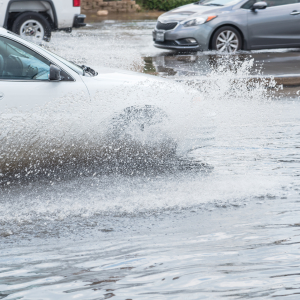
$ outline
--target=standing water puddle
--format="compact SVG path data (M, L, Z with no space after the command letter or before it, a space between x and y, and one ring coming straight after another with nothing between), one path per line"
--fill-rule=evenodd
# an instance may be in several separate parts
M177 90L173 83L163 85L164 92L157 87L150 91L141 85L125 92L121 89L109 94L99 95L103 104L98 105L97 99L88 104L80 99L67 97L60 102L61 112L69 108L64 118L53 118L56 109L49 107L35 120L31 114L13 122L1 117L1 127L6 129L5 143L1 143L2 164L19 163L26 165L28 149L34 158L44 160L43 170L29 169L10 174L9 180L2 174L0 196L0 299L199 299L235 299L260 298L299 299L300 188L299 177L299 163L300 103L298 97L278 96L259 81L252 83L247 80L236 82L234 76L252 74L253 63L247 59L243 61L231 59L218 61L219 65L208 72L214 81L186 86ZM152 49L149 39L153 22L141 22L128 28L119 21L118 26L110 27L109 23L94 28L75 31L73 36L55 35L49 47L65 57L74 58L92 65L102 65L140 71L150 66L155 74L167 75L152 63L159 61L158 50ZM115 148L98 157L95 150L111 146L111 141L105 133L105 122L100 117L113 110L123 101L139 101L141 94L146 100L162 96L169 118L169 123L160 125L154 131L139 139L145 148L132 148L128 153ZM177 155L167 158L154 148L162 141L156 137L162 132L168 133L177 144ZM57 158L49 148L58 150L63 164L54 159L50 165L46 155ZM185 79L186 74L179 65L173 68L178 79ZM208 74L201 69L203 54L194 67L198 74ZM116 46L113 50L107 48L112 42ZM229 60L233 68L225 68ZM53 168L53 162L58 163L59 168ZM69 157L80 160L76 164ZM140 57L152 57L151 61Z

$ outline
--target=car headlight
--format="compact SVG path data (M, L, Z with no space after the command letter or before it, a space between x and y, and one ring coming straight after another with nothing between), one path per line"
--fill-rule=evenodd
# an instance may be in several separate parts
M210 21L216 18L218 16L216 15L211 15L213 16L203 17L199 17L185 21L181 22L181 23L184 27L188 27L200 25Z

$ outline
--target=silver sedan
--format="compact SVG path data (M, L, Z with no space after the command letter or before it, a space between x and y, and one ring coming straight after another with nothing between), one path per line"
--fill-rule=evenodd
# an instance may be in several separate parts
M160 16L153 32L153 38L155 47L172 50L197 51L201 51L214 50L222 52L234 52L240 50L250 50L300 47L300 5L299 0L268 0L265 2L258 2L254 0L202 0L201 1L174 9Z

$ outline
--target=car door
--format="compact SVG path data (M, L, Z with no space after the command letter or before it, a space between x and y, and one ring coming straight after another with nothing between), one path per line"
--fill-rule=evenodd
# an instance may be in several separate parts
M299 46L300 44L300 3L296 0L267 0L268 7L265 9L257 9L253 11L249 8L248 15L248 33L250 49L277 48Z
M20 111L29 110L35 107L43 107L47 102L58 100L71 95L80 95L89 98L89 94L86 86L78 74L69 70L66 65L64 69L58 65L61 70L62 80L58 81L53 81L49 80L50 65L54 63L52 59L40 54L15 40L4 36L0 36L0 114L9 109L16 109Z

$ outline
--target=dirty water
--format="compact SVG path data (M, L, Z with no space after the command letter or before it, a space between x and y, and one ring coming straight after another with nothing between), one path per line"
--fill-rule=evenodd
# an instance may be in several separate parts
M63 155L81 155L83 163L63 170L58 177L55 172L50 176L2 180L0 198L0 299L250 299L299 299L300 192L299 167L300 102L296 87L290 96L288 89L258 82L251 83L246 79L235 81L239 74L261 76L261 67L254 64L265 61L269 54L272 68L281 63L280 57L297 58L297 50L243 54L238 58L219 59L211 54L174 54L152 48L151 31L155 23L151 20L132 22L104 22L76 31L70 36L58 32L47 47L61 55L95 67L106 66L141 72L152 72L159 76L169 77L172 83L166 84L164 92L155 89L147 90L142 86L138 86L144 97L143 101L160 98L168 104L169 124L160 123L156 129L143 140L145 148L131 148L130 153L122 151L123 167L120 172L119 156L107 156L104 162L96 156L96 167L84 163L92 152L84 142L88 140L98 146L111 141L102 138L101 111L117 109L121 102L134 100L122 97L122 90L106 95L108 102L98 106L91 102L87 108L79 100L66 98L65 102L82 109L80 116L71 110L58 124L51 122L51 110L44 113L37 124L41 125L35 136L36 157L44 153L45 135L54 143L59 140ZM22 135L24 151L29 148L35 121L29 117L19 124L14 123L2 153L8 161L15 156L14 146ZM157 141L157 131L168 133L177 144L177 154L158 160L157 151L148 151ZM209 75L216 81L185 85L186 76ZM296 68L286 63L286 72L296 72ZM183 87L180 93L174 87L174 79ZM212 56L217 65L204 63ZM137 97L132 90L123 94ZM118 168L106 169L116 162ZM278 96L276 88L285 92ZM72 176L62 176L71 170ZM57 124L60 130L51 130ZM272 72L266 61L265 68ZM234 68L226 67L229 62Z

